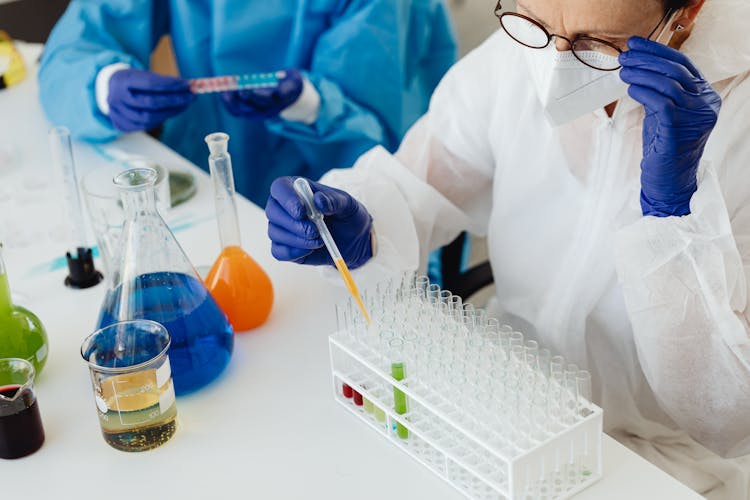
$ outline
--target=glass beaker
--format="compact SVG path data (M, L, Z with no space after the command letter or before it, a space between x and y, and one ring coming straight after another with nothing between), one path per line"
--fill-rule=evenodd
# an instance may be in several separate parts
M110 286L101 309L98 324L100 328L119 321L134 319L149 319L161 323L170 333L172 340L169 355L171 361L176 393L180 395L199 389L218 377L229 361L233 347L233 331L226 317L210 294L156 209L154 187L157 173L152 169L131 169L115 176L115 183L119 188L125 214L123 232L119 240L122 249L116 254L118 265L109 282Z
M84 200L87 207L91 226L95 235L105 275L109 279L117 267L116 254L120 247L118 240L122 232L125 216L118 188L113 181L118 174L130 168L152 168L157 171L157 179L155 185L157 209L162 216L166 214L170 207L171 196L170 189L171 176L167 169L144 158L126 160L124 163L128 168L108 164L91 170L82 177L81 184Z
M15 358L0 359L0 458L8 459L19 458L30 454L38 450L42 445L45 438L38 406L33 387L35 372L32 364L23 359Z
M115 323L95 332L85 339L81 346L81 356L88 363L101 430L105 440L110 446L123 451L143 451L155 448L165 443L174 435L176 428L176 403L169 358L167 354L170 344L170 335L161 324L148 320L134 320Z
M84 200L88 210L89 219L96 239L105 277L110 280L117 267L116 258L116 253L120 246L119 241L124 222L124 213L117 188L112 180L123 170L114 166L106 165L92 170L84 175L81 182Z
M36 374L41 372L46 362L48 354L48 340L46 332L41 322L37 316L25 308L13 304L6 271L2 256L2 245L0 245L0 358L22 358L32 363Z
M217 216L222 250L207 275L205 282L211 294L226 314L235 331L246 331L262 325L267 319L272 309L274 294L271 280L255 260L242 249L235 199L235 191L231 159L228 153L228 134L218 132L208 135L205 139L210 151L209 163L214 189Z

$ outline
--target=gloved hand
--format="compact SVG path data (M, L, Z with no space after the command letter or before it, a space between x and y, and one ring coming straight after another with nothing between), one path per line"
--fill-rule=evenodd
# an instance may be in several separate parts
M620 74L623 81L630 84L629 96L644 105L646 113L643 125L643 157L641 165L641 203L643 214L661 217L686 215L690 213L689 201L697 188L696 173L707 141L717 121L722 100L688 58L680 52L661 44L634 36L628 42L629 50L621 54L619 60L623 67Z
M323 243L315 224L307 218L305 208L293 187L294 177L280 177L272 183L265 211L269 224L268 234L272 242L272 254L276 259L311 265L333 265L333 261ZM310 185L314 194L314 203L324 216L324 220L347 265L352 269L362 266L372 257L371 234L372 218L363 205L343 191L311 181Z
M262 120L275 117L286 108L296 102L303 90L303 76L297 69L288 69L285 76L279 80L278 85L274 87L222 92L221 97L227 110L235 116L255 120Z
M117 71L110 76L109 85L108 102L110 110L109 115L115 128L124 132L149 130L159 125L171 117L180 113L185 110L195 97L191 92L187 81L179 78L160 75L149 71L129 68Z

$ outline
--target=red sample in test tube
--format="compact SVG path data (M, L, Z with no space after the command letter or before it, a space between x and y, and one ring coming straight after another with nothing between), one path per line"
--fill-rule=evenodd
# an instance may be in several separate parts
M353 400L356 406L362 406L363 404L363 396L358 392L354 390L353 391Z
M343 395L347 398L352 398L353 394L353 390L348 384L344 383L342 383L342 391Z

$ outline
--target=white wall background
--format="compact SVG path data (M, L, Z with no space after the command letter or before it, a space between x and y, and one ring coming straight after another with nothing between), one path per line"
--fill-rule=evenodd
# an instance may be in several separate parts
M461 56L477 46L499 27L498 19L493 15L497 0L446 0L454 16L454 22L458 33ZM502 4L505 10L515 8L515 0L504 0Z

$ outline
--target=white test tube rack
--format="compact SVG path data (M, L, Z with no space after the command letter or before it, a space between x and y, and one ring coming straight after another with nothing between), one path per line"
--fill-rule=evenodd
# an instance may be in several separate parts
M573 388L555 371L562 361L560 356L552 358L552 370L546 370L549 354L540 349L536 358L524 356L534 367L524 366L511 352L518 354L518 332L511 332L446 292L425 285L425 279L408 276L396 287L379 286L371 300L365 292L365 301L373 317L373 325L366 327L351 301L337 310L340 330L329 337L329 343L335 400L381 435L469 498L476 499L555 499L569 498L599 480L602 474L601 446L602 410ZM406 368L405 377L400 381L391 376L394 340L405 339L415 347L397 350ZM455 359L473 359L472 364L454 369ZM535 341L524 343L523 353L539 349ZM406 411L394 402L398 396L408 402ZM447 362L434 361L435 352L442 354ZM387 346L379 332L390 331ZM391 312L397 313L398 323L387 320ZM539 397L525 397L531 386ZM523 380L533 376L534 380L529 387ZM507 344L512 334L515 347Z

